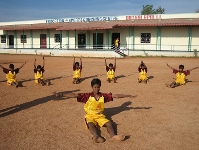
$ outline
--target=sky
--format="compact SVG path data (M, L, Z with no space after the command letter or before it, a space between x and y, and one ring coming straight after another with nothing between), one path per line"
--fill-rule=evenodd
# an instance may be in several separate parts
M158 0L160 1L154 0L96 0L31 0L0 0L0 22L24 21L29 20L39 20L52 19L65 18L84 17L107 16L111 16L134 15L140 15L143 5L153 5L153 8L156 9L160 6L165 9L165 14L191 13L195 13L195 11L199 9L199 0Z

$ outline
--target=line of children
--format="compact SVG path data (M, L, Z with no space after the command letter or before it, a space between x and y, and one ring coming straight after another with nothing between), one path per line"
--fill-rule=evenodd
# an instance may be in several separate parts
M126 97L135 98L136 96L120 94L105 93L101 93L100 90L101 84L101 80L97 78L96 78L91 81L91 85L92 91L91 93L77 93L79 94L73 93L66 94L60 93L54 93L56 97L62 97L73 98L77 98L77 101L80 102L85 103L84 107L85 113L86 111L85 120L86 124L93 137L92 138L93 142L100 143L104 142L105 141L104 138L99 135L97 131L97 127L106 127L108 132L110 136L110 140L113 141L121 141L125 139L125 136L123 135L116 135L114 132L114 130L111 121L107 119L105 115L103 114L104 108L104 103L108 102L113 101L113 98L124 98Z
M34 67L35 81L36 84L41 84L42 86L47 85L47 87L50 83L50 81L46 79L47 80L44 80L43 75L43 74L45 70L44 71L45 60L43 56L43 66L39 65L36 67L36 58L34 62Z
M4 70L2 71L6 74L7 84L7 85L11 85L16 87L17 88L18 87L18 83L16 78L16 74L18 74L20 69L28 62L24 62L19 68L14 69L14 64L10 64L8 69L0 65L0 67Z
M80 56L80 65L79 62L75 62L75 57L74 55L73 68L73 84L77 84L81 82L81 78L82 66L82 59Z
M114 67L112 63L109 64L109 66L107 66L106 58L103 59L105 59L105 63L107 74L107 80L109 83L113 80L115 84L116 82L115 72L116 68L116 57L114 58L115 62Z
M180 85L184 85L186 82L186 76L190 74L190 70L191 71L195 69L198 69L198 67L184 71L183 72L184 66L182 65L179 66L179 70L173 68L167 64L168 67L171 68L176 75L176 80L169 84L166 84L167 87L171 87L172 88L176 87ZM14 65L12 64L9 65L9 69L5 68L4 67L0 65L0 66L3 70L4 73L6 73L7 85L13 85L17 87L18 87L18 83L16 79L16 74L18 74L20 69L27 63L25 62L22 66L16 69L14 69ZM34 65L35 83L43 85L49 85L50 83L50 81L46 79L46 80L43 79L44 67L45 61L43 56L43 66L39 65L36 68L36 60L35 58ZM80 56L80 64L79 62L75 62L75 57L74 55L73 66L73 83L76 84L80 83L81 81L82 63L82 59ZM107 80L110 84L111 81L115 81L113 82L116 83L116 78L115 74L116 66L116 56L114 59L115 61L114 66L111 62L108 67L108 64L107 66L106 58L104 58L105 62L106 69L107 73ZM142 60L138 68L139 74L138 82L140 83L142 82L147 83L148 79L147 74L148 69L146 65Z
M190 75L190 71L194 70L199 68L199 67L194 67L196 68L189 69L185 71L184 70L184 65L179 65L179 70L175 69L172 67L167 63L165 64L171 69L172 69L174 74L176 74L176 78L175 81L171 82L173 83L167 84L166 85L167 87L174 88L178 86L186 84L186 76L189 75Z

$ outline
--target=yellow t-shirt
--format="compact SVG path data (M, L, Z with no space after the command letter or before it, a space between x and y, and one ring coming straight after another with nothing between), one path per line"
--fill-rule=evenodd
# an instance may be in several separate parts
M112 79L115 78L115 72L112 68L112 70L109 69L107 72L107 77L108 79Z
M119 39L116 39L115 42L115 46L118 47L119 45Z
M39 83L38 80L39 79L43 79L44 68L43 68L39 71L36 70L38 69L34 69L35 83Z
M176 78L175 82L178 83L182 84L180 85L185 84L186 79L186 75L183 73L178 72L177 74L176 72Z
M16 78L16 72L14 70L13 74L10 70L6 75L7 82L11 84L12 82L16 82L17 81Z
M35 79L43 79L43 72L41 71L39 72L38 70L35 74Z
M147 80L148 78L147 79L147 75L146 71L141 69L141 70L139 74L139 80Z
M100 99L96 100L95 97L91 97L91 95L88 100L84 106L84 109L87 114L88 115L92 115L94 117L95 115L99 115L103 113L102 112L104 111L104 97L102 96L98 98Z
M77 69L73 71L73 78L81 78L81 69Z

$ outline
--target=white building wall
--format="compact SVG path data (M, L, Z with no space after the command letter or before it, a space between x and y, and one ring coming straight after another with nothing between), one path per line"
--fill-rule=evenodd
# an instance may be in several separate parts
M33 41L33 47L36 48L40 48L40 30L34 30L32 31Z
M157 35L156 31L156 27L135 27L134 30L134 37L135 35L134 43L135 41L134 45L135 43L134 48L136 50L156 50L156 38L157 40L156 33ZM149 43L141 43L141 33L151 33L151 42Z
M188 27L161 27L161 50L166 50L170 49L171 50L188 51Z
M75 31L69 31L69 41L70 45L69 43L69 49L75 49Z
M192 27L192 37L191 41L192 45L191 50L192 52L194 49L198 49L196 50L199 51L199 27Z

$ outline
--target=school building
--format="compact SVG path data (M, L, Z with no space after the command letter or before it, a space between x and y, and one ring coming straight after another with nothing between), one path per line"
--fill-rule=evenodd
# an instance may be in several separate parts
M0 22L0 53L25 54L35 54L59 56L66 56L79 55L93 57L112 57L114 56L121 57L125 55L132 56L140 55L145 56L153 55L154 56L194 56L199 50L199 13L192 13L188 14L164 14L142 15L107 16L95 17L65 18L26 21L6 22ZM120 47L119 51L114 51L113 47L115 38L120 38Z

